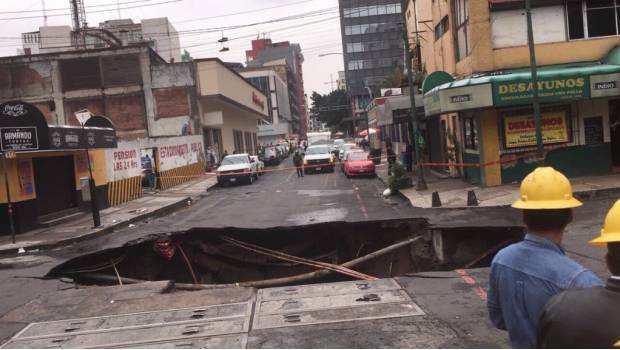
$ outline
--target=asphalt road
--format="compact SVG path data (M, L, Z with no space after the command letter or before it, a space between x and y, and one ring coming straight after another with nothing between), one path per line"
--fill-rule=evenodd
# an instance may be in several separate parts
M101 237L48 251L35 252L15 258L0 258L0 316L42 295L63 289L74 288L72 284L56 280L41 279L51 268L71 258L103 249L121 246L127 242L157 233L182 232L194 227L221 227L264 228L282 226L293 226L334 221L356 221L407 218L426 218L433 227L468 227L511 226L520 225L520 214L511 208L475 208L455 210L438 209L426 210L411 207L408 203L397 195L384 200L381 195L386 186L377 178L348 179L337 169L335 173L311 174L299 179L293 169L287 170L292 166L290 158L277 168L273 168L252 185L243 185L212 189L202 200L167 216L139 223L134 228L127 228ZM603 263L604 250L589 246L586 242L596 235L602 224L603 218L614 199L598 199L587 202L575 211L575 220L567 229L564 242L567 254L604 278L608 275ZM484 306L473 293L464 298L454 293L438 292L447 288L463 289L462 283L453 282L453 288L448 285L435 286L423 278L409 281L415 293L432 296L442 294L442 300L428 299L427 304L435 307L433 311L437 316L455 327L463 323L454 317L455 308L448 305L460 304L459 318L467 314L468 310L474 309L481 314L470 322L473 328L485 319ZM0 318L0 340L12 334L25 325L19 322L6 322ZM483 287L486 283L486 270L482 270L477 279ZM436 308L438 304L445 305L444 309ZM458 277L450 277L458 282ZM274 346L284 344L269 343ZM424 304L425 299L418 300Z
M309 174L298 178L290 157L277 167L268 167L266 172L252 185L244 184L212 189L204 200L187 210L180 211L174 215L157 221L161 223L172 224L175 229L182 230L187 227L211 227L228 226L253 228L281 226L293 226L332 221L356 221L401 218L411 215L413 208L404 200L397 196L384 200L381 194L386 187L378 178L359 178L347 179L337 166L334 173L325 173Z

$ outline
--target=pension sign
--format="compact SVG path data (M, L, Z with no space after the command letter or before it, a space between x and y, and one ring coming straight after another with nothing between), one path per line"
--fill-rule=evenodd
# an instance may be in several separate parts
M538 95L541 102L550 102L566 100L571 100L589 97L589 85L588 78L584 76L575 76L577 77L550 79L540 79L537 83L538 91ZM531 81L522 81L498 82L494 83L493 90L494 98L496 106L504 106L522 104L528 104L532 102L533 89L533 85Z

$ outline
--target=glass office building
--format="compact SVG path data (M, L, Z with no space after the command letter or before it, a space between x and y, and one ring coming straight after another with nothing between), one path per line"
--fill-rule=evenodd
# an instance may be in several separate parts
M346 75L347 88L352 98L357 114L363 113L363 110L370 101L370 96L367 86L371 90L374 96L378 96L386 77L392 75L397 67L402 66L404 61L402 11L400 0L339 0L344 63Z

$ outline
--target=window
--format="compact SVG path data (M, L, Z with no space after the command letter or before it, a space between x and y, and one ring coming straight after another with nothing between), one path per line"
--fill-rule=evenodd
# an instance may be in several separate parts
M399 45L393 42L387 41L377 41L361 42L347 43L347 52L349 53L362 52L383 50L390 49L396 49L400 48Z
M233 153L243 153L244 151L243 138L243 132L238 130L233 130L234 144L235 150L234 148Z
M245 132L245 149L246 153L253 154L252 139L252 134L249 132Z
M464 129L463 127L464 145L466 149L474 150L478 150L478 144L477 125L476 120L474 116L467 116L463 118Z
M356 35L372 33L379 33L384 32L395 31L399 28L397 23L372 23L370 24L365 24L345 26L345 35Z
M456 36L455 40L456 46L456 58L458 62L468 55L470 51L468 35L468 0L453 0L454 21L456 29Z
M566 13L569 30L569 39L578 39L618 35L619 31L620 11L620 0L567 0L566 7Z
M345 18L352 18L372 16L379 15L392 14L396 14L401 13L401 5L398 3L394 4L376 5L369 6L365 6L352 8L346 8L342 11Z
M435 27L434 34L435 40L437 40L443 36L449 29L449 22L447 14Z

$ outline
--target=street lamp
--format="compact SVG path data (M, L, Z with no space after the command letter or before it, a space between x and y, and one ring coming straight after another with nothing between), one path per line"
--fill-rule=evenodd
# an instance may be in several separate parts
M97 201L96 192L95 182L93 177L91 164L89 152L89 142L85 132L85 125L88 120L92 117L92 113L86 109L78 111L74 113L81 126L82 130L82 134L86 146L85 150L86 154L89 173L89 190L90 194L91 210L93 219L94 227L100 227L101 223L100 214Z

